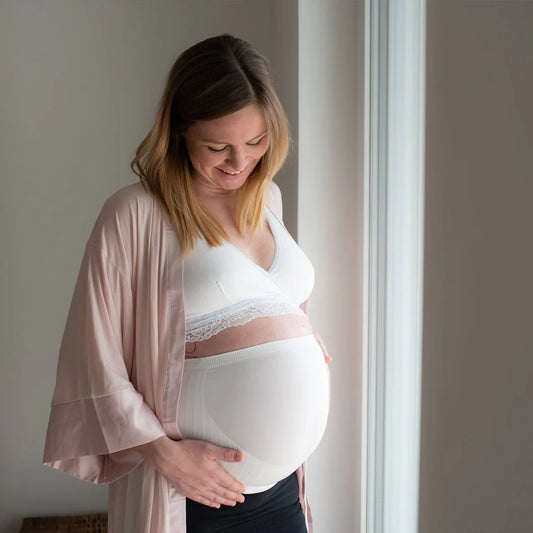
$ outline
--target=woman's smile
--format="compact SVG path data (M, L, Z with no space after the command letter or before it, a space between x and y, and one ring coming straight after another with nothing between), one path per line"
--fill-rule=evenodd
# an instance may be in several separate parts
M219 170L225 174L233 176L237 176L241 174L245 169L245 168L239 171L229 171L219 168L217 169Z

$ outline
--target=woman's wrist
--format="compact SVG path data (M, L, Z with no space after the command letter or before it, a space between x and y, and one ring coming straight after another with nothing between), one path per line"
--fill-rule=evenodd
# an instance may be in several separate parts
M165 435L154 440L138 446L131 448L134 450L148 463L154 465L158 463L159 459L164 453L164 449L167 447L170 440L166 435Z

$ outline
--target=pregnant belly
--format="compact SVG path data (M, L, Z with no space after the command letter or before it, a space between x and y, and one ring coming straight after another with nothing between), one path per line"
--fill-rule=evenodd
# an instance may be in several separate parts
M326 427L329 405L329 375L322 351L312 334L299 337L274 341L209 357L186 360L178 414L178 425L184 438L194 438L241 450L245 459L239 463L223 463L224 468L245 485L247 493L265 490L288 475L307 459L319 443Z

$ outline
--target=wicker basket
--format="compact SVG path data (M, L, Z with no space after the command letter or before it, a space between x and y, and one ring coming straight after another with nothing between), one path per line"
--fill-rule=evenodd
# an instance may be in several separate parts
M107 533L107 514L104 513L85 515L52 517L34 517L24 518L20 533Z

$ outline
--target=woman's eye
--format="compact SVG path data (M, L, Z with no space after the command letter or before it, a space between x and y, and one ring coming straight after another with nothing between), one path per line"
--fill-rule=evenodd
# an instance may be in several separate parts
M208 146L207 148L211 151L214 152L221 152L225 150L227 148L225 147L219 149Z
M257 146L262 142L265 137L260 138L258 141L257 141L249 143L247 144L250 146Z

